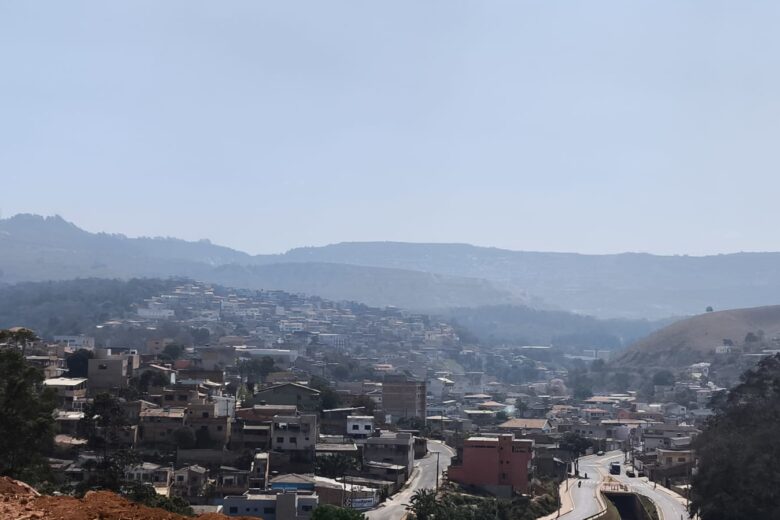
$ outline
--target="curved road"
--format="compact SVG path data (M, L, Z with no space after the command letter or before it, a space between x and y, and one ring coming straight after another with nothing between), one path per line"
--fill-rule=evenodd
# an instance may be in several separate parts
M450 465L451 459L454 455L454 450L448 446L438 441L428 441L429 455L415 462L415 469L411 478L403 489L388 499L379 507L365 513L369 520L400 520L407 512L406 506L410 501L415 492L420 489L432 489L436 487L437 458L436 453L439 453L439 475Z
M566 520L582 520L601 511L602 507L597 497L599 485L608 475L629 487L633 492L647 496L656 504L661 520L682 520L689 519L685 499L674 493L659 486L655 487L653 483L644 478L629 478L625 474L624 456L622 452L617 451L608 453L603 456L589 456L580 458L579 467L581 476L587 473L588 478L579 480L583 484L579 488L576 483L570 487L570 492L574 505L574 510L559 516ZM621 462L621 475L609 475L609 464L614 461Z

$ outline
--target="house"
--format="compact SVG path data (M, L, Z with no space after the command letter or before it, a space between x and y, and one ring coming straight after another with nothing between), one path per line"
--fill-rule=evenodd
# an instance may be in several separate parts
M347 416L346 427L346 435L353 438L358 438L362 439L371 436L374 429L374 416L358 415Z
M195 403L188 406L186 422L196 433L196 434L206 438L217 447L224 447L230 442L231 424L230 417L226 415L218 416L216 403L212 402L206 403Z
M56 378L50 378L43 381L44 386L53 389L56 394L57 400L57 407L66 410L72 410L74 401L82 400L86 397L87 387L87 378L74 378L58 377Z
M364 461L381 462L390 463L404 466L405 470L405 478L410 477L414 463L414 438L412 434L404 432L400 433L383 433L375 432L374 435L366 439L363 454Z
M250 470L244 470L229 466L220 466L218 472L216 479L216 490L223 495L238 494L244 493L249 489L250 475Z
M88 360L88 388L91 390L106 390L114 388L127 388L129 379L128 358L120 355L100 358L93 358Z
M265 489L268 481L270 464L269 455L271 454L264 452L258 452L254 455L250 470L249 481L250 488Z
M448 478L463 485L479 487L497 496L511 497L513 493L528 493L529 477L534 449L534 441L529 439L517 439L511 434L502 434L495 437L472 437L464 441L462 460L450 466L448 473Z
M242 495L232 496L225 496L223 502L223 514L230 516L255 516L260 517L264 520L310 520L313 511L319 503L318 495L314 492L285 492L275 493L271 492L261 493L253 493L247 492Z
M535 433L549 433L552 431L552 427L547 419L513 418L497 426L498 430L507 431L520 435Z
M272 423L271 442L272 449L276 451L301 451L310 450L313 452L318 435L317 426L317 416L313 414L293 416L275 416Z
M150 408L140 412L139 417L139 437L142 444L175 444L175 438L174 433L185 424L186 408Z
M168 496L170 492L174 472L172 468L149 462L143 462L143 463L125 468L125 479L132 482L139 483L145 483L153 486L158 494Z
M188 465L174 471L171 492L172 495L186 498L199 496L203 494L208 480L208 470L202 466L196 465Z
M382 388L382 406L385 414L390 416L390 420L394 422L402 418L416 417L422 419L426 418L426 381L415 380L404 375L393 375L389 374L384 376Z
M254 405L258 404L277 405L288 405L295 406L299 411L310 412L318 411L320 408L320 392L315 389L295 383L282 383L284 384L275 385L261 389L254 394L249 403Z

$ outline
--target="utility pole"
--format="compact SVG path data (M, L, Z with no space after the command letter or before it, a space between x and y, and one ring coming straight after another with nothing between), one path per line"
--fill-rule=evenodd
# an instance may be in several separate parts
M440 452L436 452L436 459L437 457L436 464L436 490L438 493L439 487L439 468L440 468L439 464Z

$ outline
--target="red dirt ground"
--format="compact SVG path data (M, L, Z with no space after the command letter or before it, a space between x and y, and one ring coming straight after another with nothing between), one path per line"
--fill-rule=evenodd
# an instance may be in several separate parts
M64 496L40 496L35 490L23 483L3 477L0 481L0 519L5 520L193 520L226 520L230 517L211 513L189 518L160 509L146 507L129 501L111 492L103 491L87 493L83 499ZM258 520L251 517L242 517L238 520Z

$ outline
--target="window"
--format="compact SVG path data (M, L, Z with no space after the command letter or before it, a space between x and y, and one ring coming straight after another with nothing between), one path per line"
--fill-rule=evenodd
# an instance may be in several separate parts
M229 513L232 514L237 514L238 512L238 508L235 506L230 506L229 509Z
M371 425L365 425L364 428L366 430L371 430Z
M352 426L352 430L359 430L359 425L355 424L353 425Z
M282 437L277 437L276 441L278 442L276 443L282 443L284 442L284 438Z
M312 506L310 505L303 505L302 507L302 511L307 512L311 511L312 510Z
M293 444L297 444L297 439L294 437L290 437L289 440L289 442Z
M98 365L98 369L101 370L107 370L108 366L105 364L102 363Z
M209 413L207 412L202 412L202 416L203 418L207 418L209 417Z
M172 401L174 400L174 396L172 395L165 395L165 398L163 398L167 401Z
M184 477L182 475L178 475L177 477L177 481L179 482L183 482L184 481Z

